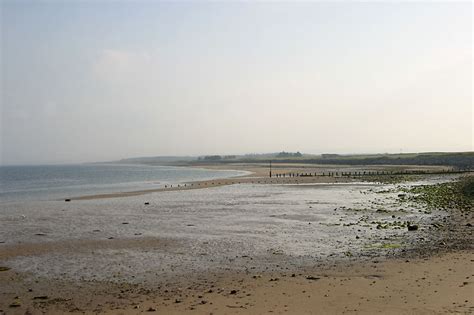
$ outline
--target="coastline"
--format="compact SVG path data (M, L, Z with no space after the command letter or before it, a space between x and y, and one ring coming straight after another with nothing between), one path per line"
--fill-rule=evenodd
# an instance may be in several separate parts
M72 200L87 200L116 198L136 196L167 191L177 191L195 189L199 189L237 184L299 184L322 183L332 184L333 183L343 183L358 182L360 178L345 177L341 176L332 177L328 176L300 177L276 177L276 175L295 173L324 173L348 170L351 171L377 171L390 169L395 170L442 170L443 166L405 166L397 165L365 166L323 165L299 164L282 164L273 167L273 177L269 177L269 169L268 165L262 164L254 164L237 163L223 165L217 164L195 165L180 165L175 167L187 167L210 170L243 171L248 173L241 176L208 180L186 182L161 188L112 193L97 194L72 197L66 198Z
M354 254L313 259L299 260L277 252L268 254L266 266L260 258L246 254L227 258L229 266L237 264L237 268L226 268L225 264L217 268L211 266L176 273L169 269L157 270L157 278L148 282L122 280L119 274L117 279L72 279L68 277L42 277L14 268L0 272L0 313L11 314L42 314L60 314L66 312L81 314L137 314L141 313L190 314L255 314L270 313L307 314L372 313L381 312L391 314L472 313L474 309L472 264L474 260L472 226L473 212L450 209L444 218L442 227L430 226L416 232L405 232L412 237L412 243L401 250L389 248L371 250L362 255ZM112 251L122 254L132 249L144 252L162 251L179 257L187 247L172 239L137 236L137 239L122 238L104 239L99 241L73 240L12 245L0 244L0 262L15 258ZM107 273L115 273L105 265L103 269ZM258 182L259 176L247 178ZM315 180L301 176L300 180ZM177 260L177 267L185 261Z

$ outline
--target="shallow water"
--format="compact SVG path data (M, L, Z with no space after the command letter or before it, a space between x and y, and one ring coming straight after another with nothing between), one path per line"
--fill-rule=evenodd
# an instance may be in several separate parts
M0 213L0 243L0 250L16 244L58 242L73 240L91 240L100 242L101 247L82 249L80 243L76 249L57 250L53 249L40 255L10 257L1 263L39 276L140 282L155 281L192 271L221 270L262 270L314 263L332 257L341 257L364 254L384 244L407 245L417 234L408 234L406 229L377 230L374 221L410 221L428 225L433 216L441 216L442 212L425 213L418 208L401 206L396 193L376 193L393 186L375 184L352 184L318 185L263 185L243 184L192 190L162 192L133 197L69 202L53 201L39 201L4 204ZM120 246L122 240L156 239L172 243L164 247L156 244L133 247Z
M81 164L77 165L24 166L0 166L0 203L16 201L61 199L91 194L124 192L136 190L161 188L166 184L182 183L183 182L240 176L249 173L244 171L212 170L194 168L161 166L110 164Z

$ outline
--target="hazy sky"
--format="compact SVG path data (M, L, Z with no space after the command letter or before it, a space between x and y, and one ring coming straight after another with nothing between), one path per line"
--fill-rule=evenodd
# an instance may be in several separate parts
M279 3L237 3L78 1L1 1L1 163L10 164L97 161L137 156L217 154L287 151L318 153L441 151L473 151L473 131L472 70L473 62L472 5L470 1L462 3L351 3L347 2Z

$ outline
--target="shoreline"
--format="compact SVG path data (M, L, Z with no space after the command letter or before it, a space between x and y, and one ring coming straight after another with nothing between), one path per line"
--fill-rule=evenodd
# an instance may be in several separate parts
M262 264L263 260L250 254L227 258L229 262L218 268L211 266L174 273L172 269L157 270L157 280L132 282L114 276L110 279L74 280L69 277L37 277L33 274L12 269L0 271L0 313L11 314L60 314L66 312L77 314L139 314L143 313L188 314L260 314L264 313L313 314L368 313L381 312L391 314L472 313L474 309L472 264L474 260L472 225L474 219L472 211L449 209L444 217L442 226L430 225L416 232L404 232L413 237L401 251L396 248L376 249L353 255L331 256L305 260L278 253L268 253L269 264ZM148 238L140 236L136 239L103 239L99 241L71 240L14 245L0 244L0 262L11 258L42 255L53 253L58 254L115 251L122 255L130 249L144 251L165 251L172 255L179 255L188 248L165 238ZM232 260L242 261L234 266ZM254 264L261 264L259 268L253 269Z
M382 170L391 169L414 170L441 170L445 167L433 166L403 166L395 165L365 166L360 169L360 166L328 165L283 164L275 166L273 170L273 177L269 177L269 169L266 165L258 164L252 164L238 163L222 165L218 164L196 165L181 165L175 167L186 167L210 170L243 171L250 173L239 176L208 180L185 182L160 188L122 192L87 195L74 197L67 197L70 201L118 198L136 196L167 191L178 191L194 189L200 189L237 184L292 184L325 183L329 184L345 182L347 183L360 181L361 177L326 176L276 177L275 175L294 173L312 173L345 169L354 170L362 169L367 170Z

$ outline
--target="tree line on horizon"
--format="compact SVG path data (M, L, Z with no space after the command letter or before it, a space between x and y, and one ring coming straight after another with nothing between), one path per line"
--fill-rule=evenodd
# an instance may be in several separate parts
M197 161L206 162L216 162L229 163L233 162L256 163L260 162L289 163L297 161L298 163L321 164L352 165L443 165L452 166L461 169L474 169L474 152L446 153L435 153L380 155L351 155L323 154L318 157L314 157L304 158L303 154L299 152L292 153L283 151L279 153L271 155L263 155L259 158L255 157L229 155L227 156L214 155L199 157Z

